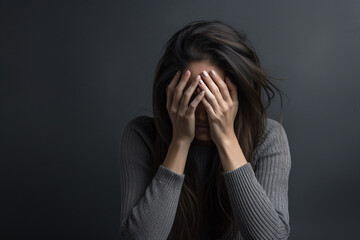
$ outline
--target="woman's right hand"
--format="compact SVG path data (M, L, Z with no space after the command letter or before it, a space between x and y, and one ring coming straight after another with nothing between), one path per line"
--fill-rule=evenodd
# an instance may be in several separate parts
M204 96L204 92L199 92L195 98L189 103L190 99L199 83L200 77L198 75L184 92L184 88L189 80L191 74L188 69L183 75L179 70L175 75L166 89L167 102L166 105L172 124L173 132L173 136L172 140L179 141L184 141L190 144L193 140L195 136L195 111L198 105Z

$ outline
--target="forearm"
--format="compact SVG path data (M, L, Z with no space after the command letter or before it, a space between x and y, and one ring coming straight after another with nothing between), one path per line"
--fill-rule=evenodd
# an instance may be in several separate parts
M288 221L287 199L287 165L284 164L289 160L282 162L278 160L276 154L269 153L263 156L264 161L272 165L265 165L262 169L260 175L269 178L266 185L266 189L269 193L277 195L271 201L262 185L258 181L250 163L246 160L239 144L236 138L229 138L218 145L219 154L224 171L223 175L236 222L241 229L241 232L247 235L246 239L287 239L289 234L290 229ZM286 169L283 173L279 169Z
M217 147L224 172L228 172L236 169L246 164L248 162L247 161L243 153L241 148L235 135L233 135L226 139L225 139L219 143L217 143Z
M126 207L126 213L121 214L121 219L122 221L120 229L120 235L121 239L167 239L172 227L175 216L183 182L185 175L179 175L160 165L157 173L150 184L146 189L144 194L136 205L130 209ZM128 199L123 197L125 202ZM127 217L123 219L125 215Z
M176 173L180 175L184 173L188 152L189 152L190 145L191 144L186 142L173 140L169 146L167 154L165 159L162 165L167 168Z
M152 182L147 188L144 195L138 204L134 207L126 221L125 220L120 231L123 239L139 239L144 237L151 239L167 239L171 229L175 216L183 182L185 176L183 174L190 145L181 141L172 141L169 146L167 154L163 163L159 167L158 171Z
M278 194L274 203L272 202L264 189L257 180L250 164L249 163L231 172L227 172L223 173L224 178L235 220L240 228L242 233L246 236L245 239L287 239L289 234L290 229L288 220L286 216L288 215L287 207L287 197L285 193ZM270 180L268 183L268 188L275 189L273 187L274 183ZM275 208L275 206L279 206L283 206L280 208Z

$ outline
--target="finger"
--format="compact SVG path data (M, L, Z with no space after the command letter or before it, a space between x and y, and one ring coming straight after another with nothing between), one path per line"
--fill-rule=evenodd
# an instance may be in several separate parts
M192 99L191 97L190 102L194 100L195 98L201 91L199 87L197 87L196 90L196 94L193 94Z
M219 106L217 102L216 98L212 93L205 83L200 78L199 85L199 86L201 90L205 90L205 97L207 101L208 102L210 103L212 108L214 112L218 112Z
M198 95L201 91L199 87L196 89Z
M229 89L229 93L233 102L236 102L238 100L237 91L237 86L227 77L225 77L225 81Z
M183 113L183 114L187 111L188 107L188 104L192 95L193 95L195 90L198 85L200 79L200 75L197 75L195 79L192 81L190 85L186 90L183 95L181 100L179 109L179 113Z
M201 98L203 99L201 100L207 113L208 114L212 116L213 118L216 115L214 109L213 109L211 104L207 101L206 97L203 97L205 98Z
M181 72L182 71L178 70L171 81L168 86L170 88L174 88L176 85L178 81L180 76L181 76Z
M206 71L203 71L202 74L202 78L207 86L210 90L213 95L215 96L216 100L220 107L225 107L226 104L218 86L217 85L211 77Z
M231 98L228 87L225 81L213 70L212 71L211 69L210 74L211 77L219 88L225 102L229 102L231 99Z
M173 92L174 94L174 89L180 78L181 71L177 71L176 73L169 84L166 89L166 96L167 100L166 104L167 110L172 103Z
M197 95L201 92L200 88L197 86L196 90L196 94L194 91L194 93L190 99L190 102L194 100Z
M191 74L189 70L188 70L183 74L182 74L181 78L177 85L176 86L174 91L173 98L171 106L173 110L174 111L178 111L180 102L183 94L184 87L189 79L189 78Z
M204 98L205 92L206 91L200 91L194 99L190 104L186 113L188 115L194 114L196 109L198 105L202 100Z
M201 90L198 85L199 85L199 81L197 81L197 83L195 87L196 88L191 97L189 101L190 101L190 102L194 100L194 99L201 91Z

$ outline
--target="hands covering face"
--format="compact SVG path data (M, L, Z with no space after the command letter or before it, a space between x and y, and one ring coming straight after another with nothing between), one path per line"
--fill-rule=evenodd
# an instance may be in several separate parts
M207 113L211 137L214 143L218 144L222 141L234 135L234 120L236 116L238 109L238 103L237 88L235 84L227 77L225 77L225 81L213 70L208 73L204 70L201 74L201 78L199 84L199 88L205 91L205 96L201 100Z

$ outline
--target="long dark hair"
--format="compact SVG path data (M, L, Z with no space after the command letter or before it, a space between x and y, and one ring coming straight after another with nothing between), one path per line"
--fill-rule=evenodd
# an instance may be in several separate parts
M188 24L172 36L167 42L165 52L159 61L155 73L153 87L153 113L156 133L153 161L153 175L154 177L159 166L164 162L172 137L172 124L166 108L166 88L175 74L179 70L183 71L191 61L206 60L222 69L238 89L239 107L234 123L234 130L243 152L248 162L255 168L253 161L255 148L261 143L266 123L266 110L275 94L272 87L280 93L282 115L282 102L281 91L270 81L270 77L260 66L259 60L245 33L237 31L232 27L218 20L195 21ZM195 239L199 228L200 216L206 214L207 239L217 239L226 233L230 232L233 239L238 231L238 227L235 222L222 174L223 170L217 150L213 155L215 159L209 173L210 180L204 195L199 192L198 170L194 161L187 160L184 172L185 177L174 222L168 239ZM262 89L266 94L268 99L266 107L262 101Z

